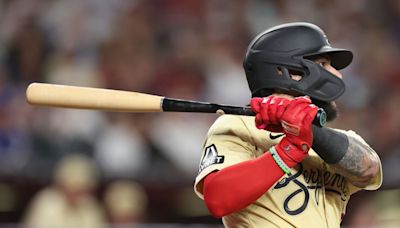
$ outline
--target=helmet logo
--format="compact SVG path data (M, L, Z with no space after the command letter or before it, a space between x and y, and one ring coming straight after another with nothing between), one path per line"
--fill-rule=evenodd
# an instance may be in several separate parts
M326 35L325 33L324 35L323 35L325 39L327 44L330 46L332 45L330 44L327 36Z

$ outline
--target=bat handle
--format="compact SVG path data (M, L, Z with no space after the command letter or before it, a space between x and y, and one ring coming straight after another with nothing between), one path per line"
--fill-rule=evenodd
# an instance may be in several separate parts
M314 123L312 124L319 127L323 127L326 123L327 116L325 111L321 108L319 108L315 117L312 123ZM238 107L236 108L238 109L234 111L236 112L227 113L228 114L239 114L243 115L254 116L255 114L250 107L242 107L244 108ZM223 108L222 110L226 113L225 111Z
M246 106L246 107L233 106L227 105L204 102L193 101L177 99L170 98L164 97L161 103L162 110L165 112L187 112L210 113L218 113L240 115L255 116L255 114L250 107ZM313 122L314 125L320 127L324 126L326 122L326 112L321 108L319 108Z

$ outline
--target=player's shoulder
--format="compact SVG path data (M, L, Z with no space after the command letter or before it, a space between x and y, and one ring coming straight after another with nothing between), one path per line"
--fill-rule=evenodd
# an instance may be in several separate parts
M226 114L218 117L212 125L209 130L209 134L233 133L237 131L248 131L250 126L251 129L252 123L251 125L252 122L254 126L254 117L248 116L232 115Z
M217 137L222 135L227 136L231 136L236 137L243 141L248 142L255 145L260 148L267 149L271 146L277 143L281 138L279 137L272 139L268 137L270 132L263 130L257 129L255 125L255 116L226 115L222 115L217 119L211 127L207 135L207 138Z

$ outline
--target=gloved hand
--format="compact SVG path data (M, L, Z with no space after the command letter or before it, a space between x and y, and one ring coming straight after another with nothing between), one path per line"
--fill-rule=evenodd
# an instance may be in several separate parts
M310 98L306 96L301 97L296 97L287 105L286 109L280 119L283 131L286 135L276 147L276 149L281 157L285 160L283 156L290 158L293 162L297 163L301 162L308 153L308 152L311 147L313 139L312 127L312 123L318 111L318 107L312 104Z
M252 109L256 114L255 119L257 129L262 129L267 130L273 132L284 132L281 123L281 119L283 114L286 109L287 105L292 101L284 97L271 95L267 97L263 98L256 97L251 99L250 105Z
M253 98L251 101L251 108L256 114L256 127L274 132L284 132L286 135L276 147L276 149L280 156L287 162L286 160L293 162L292 166L303 160L312 144L313 137L312 132L312 122L319 108L312 104L310 98L306 96L302 97L297 97L291 100L278 96L270 96L265 98Z

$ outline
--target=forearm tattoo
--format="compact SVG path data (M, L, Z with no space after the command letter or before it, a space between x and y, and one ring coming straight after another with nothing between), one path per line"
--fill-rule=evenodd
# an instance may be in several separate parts
M350 179L354 183L363 186L370 183L376 174L377 168L379 162L375 151L366 144L362 142L358 139L352 136L348 136L349 143L347 151L341 160L337 164L333 165L341 173Z

